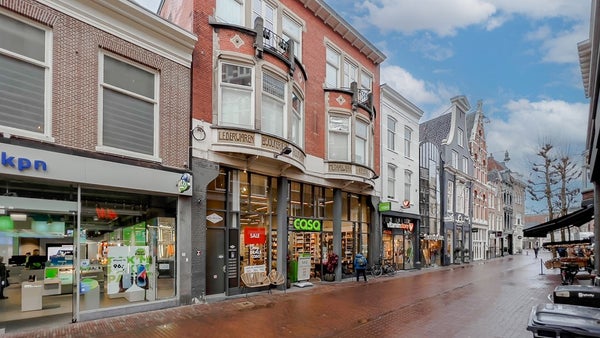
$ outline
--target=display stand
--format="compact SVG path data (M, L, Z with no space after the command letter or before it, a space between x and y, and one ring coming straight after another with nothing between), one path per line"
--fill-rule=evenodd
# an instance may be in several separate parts
M21 311L25 311L42 310L42 296L44 288L44 281L37 281L35 282L21 282Z

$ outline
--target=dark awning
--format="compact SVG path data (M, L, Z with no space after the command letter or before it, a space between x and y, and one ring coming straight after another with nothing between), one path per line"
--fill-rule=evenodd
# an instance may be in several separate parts
M580 226L592 220L594 215L594 209L592 205L588 207L582 208L576 211L561 217L551 220L547 222L532 226L523 230L525 237L545 237L548 233L558 229L565 228L571 226Z

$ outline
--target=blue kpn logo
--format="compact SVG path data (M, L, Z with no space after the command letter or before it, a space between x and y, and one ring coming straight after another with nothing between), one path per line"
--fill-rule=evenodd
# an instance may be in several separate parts
M31 169L37 171L47 171L47 166L46 162L39 160L31 160L27 158L18 158L14 156L9 156L6 152L2 152L1 157L1 162L2 166L11 168L15 168L19 171L23 171Z
M188 173L184 173L179 180L177 184L177 186L179 190L180 193L182 193L190 189L191 185L191 175Z

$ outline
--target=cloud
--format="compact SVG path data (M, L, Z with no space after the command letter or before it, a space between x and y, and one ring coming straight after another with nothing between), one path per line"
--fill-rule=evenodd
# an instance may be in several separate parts
M480 0L460 0L450 1L428 0L382 0L378 1L366 1L362 7L368 10L369 21L383 31L397 31L408 34L423 30L433 31L440 36L454 36L458 29L467 27L474 24L483 24L495 13L496 8L488 2Z
M389 66L381 66L381 82L387 84L399 93L418 106L425 104L435 104L440 102L440 98L435 92L435 87L422 80L417 79L404 69L398 66L393 65Z
M452 46L444 47L439 44L434 43L431 38L430 34L425 34L412 42L411 46L411 50L417 51L422 55L427 58L436 61L442 61L451 58L454 54Z
M488 152L494 155L495 159L502 160L504 155L504 151L508 150L511 158L508 167L527 178L531 169L531 163L537 160L535 154L543 143L549 142L559 149L569 149L572 158L578 157L585 149L587 118L589 105L585 103L571 103L560 100L549 100L531 101L523 99L508 101L503 107L505 111L501 119L493 115L489 116L490 122L485 125Z

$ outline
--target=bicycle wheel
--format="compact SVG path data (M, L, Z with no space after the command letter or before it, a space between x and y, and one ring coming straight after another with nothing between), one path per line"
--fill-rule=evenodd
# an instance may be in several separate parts
M371 268L371 273L374 278L376 278L382 275L382 267L379 265L373 265Z

